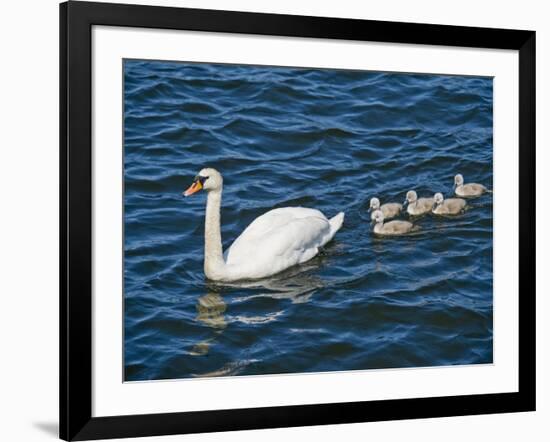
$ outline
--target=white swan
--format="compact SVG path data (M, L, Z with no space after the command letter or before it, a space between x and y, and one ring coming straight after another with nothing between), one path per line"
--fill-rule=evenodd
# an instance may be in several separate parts
M443 194L438 192L434 196L434 205L432 211L432 213L439 215L456 215L464 211L466 206L466 201L461 198L454 198L444 199Z
M455 194L461 197L478 197L489 190L482 184L472 183L464 184L464 179L461 174L457 174L454 178Z
M391 236L401 235L409 233L413 230L414 225L410 222L401 220L396 220L385 223L384 220L384 213L380 210L376 210L373 214L375 224L373 229L374 233L378 235Z
M205 221L205 245L204 268L205 275L208 279L218 281L231 281L264 278L280 272L294 265L305 262L318 254L320 248L333 238L342 225L345 213L341 212L329 220L318 210L299 207L290 207L274 209L255 219L240 235L223 255L220 225L220 211L223 183L222 175L213 168L206 168L201 170L184 194L188 196L202 189L207 190L207 199Z
M433 198L418 198L415 190L411 190L407 192L406 197L404 204L408 204L407 209L408 214L415 216L426 214L432 210L434 202Z
M402 209L402 204L396 203L386 203L380 206L380 202L378 198L374 197L370 200L370 210L372 210L371 219L374 220L374 212L377 210L382 210L385 219L390 219L395 217L399 215Z

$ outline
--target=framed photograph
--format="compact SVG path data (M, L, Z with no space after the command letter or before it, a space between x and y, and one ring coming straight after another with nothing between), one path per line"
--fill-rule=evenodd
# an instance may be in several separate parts
M60 438L82 440L535 410L535 32L528 31L67 1L60 6L60 238Z

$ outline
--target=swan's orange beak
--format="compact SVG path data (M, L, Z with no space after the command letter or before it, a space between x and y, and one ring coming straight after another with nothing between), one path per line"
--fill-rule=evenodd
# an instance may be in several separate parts
M183 194L186 197L191 195L199 191L204 187L199 179L196 179L192 184Z

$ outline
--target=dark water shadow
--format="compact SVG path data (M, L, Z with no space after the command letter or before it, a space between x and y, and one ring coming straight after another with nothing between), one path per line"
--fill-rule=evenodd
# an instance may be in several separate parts
M38 429L44 433L57 439L59 435L59 427L58 422L35 422L34 421L33 426Z

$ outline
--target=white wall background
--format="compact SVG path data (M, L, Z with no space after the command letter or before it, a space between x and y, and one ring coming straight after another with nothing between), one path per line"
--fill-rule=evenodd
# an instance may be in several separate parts
M0 441L34 441L53 440L57 437L58 377L58 41L58 0L27 0L23 2L2 2L0 8L0 49L2 56L0 71L0 297L0 339L3 361L0 365ZM180 436L146 439L153 441L181 440L202 442L215 441L271 441L300 439L361 441L365 440L452 441L487 439L502 441L526 439L532 441L548 440L550 432L550 384L548 375L550 366L549 326L544 313L549 311L549 282L545 274L550 264L548 222L544 221L549 215L544 173L549 165L550 111L547 101L550 97L550 25L545 2L536 0L506 1L463 0L451 3L434 0L402 0L367 2L352 0L280 0L268 2L249 0L188 0L142 1L136 3L265 12L494 27L532 29L537 30L537 181L538 247L537 251L538 353L538 412L530 413L392 422ZM511 216L515 216L516 203L510 203Z

